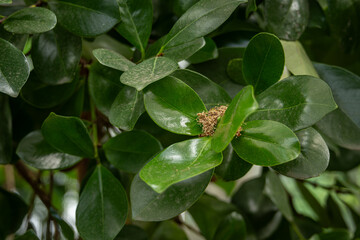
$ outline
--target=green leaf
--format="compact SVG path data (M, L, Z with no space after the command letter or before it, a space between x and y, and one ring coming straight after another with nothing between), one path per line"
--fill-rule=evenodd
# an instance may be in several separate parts
M7 31L18 34L32 34L45 32L49 31L54 28L57 22L57 18L53 12L45 8L37 7L31 8L24 8L10 15L4 22L4 27Z
M273 172L269 171L266 175L266 179L265 190L266 193L274 204L276 205L284 216L289 222L293 222L294 220L293 212L292 211L285 188L283 186L278 176Z
M217 152L222 152L229 144L247 117L252 113L258 108L258 104L254 96L253 87L251 86L247 86L240 91L235 97L227 109L224 115L220 120L220 121L217 125L215 133L213 137L212 148Z
M0 92L4 93L12 97L17 97L21 89L26 82L29 76L30 71L27 59L22 52L10 43L0 38Z
M260 93L275 83L279 80L282 74L284 67L285 60L284 53L280 40L276 36L272 34L266 33L259 33L251 39L245 51L243 58L243 62L242 69L244 78L247 83L253 85L255 90L256 95Z
M242 159L235 153L231 144L229 144L227 148L223 151L223 160L221 164L215 169L216 174L226 181L233 181L238 179L242 177L250 170L253 165L247 162Z
M240 214L236 212L232 212L223 219L218 226L215 234L213 240L230 240L234 239L241 240L245 240L246 238L246 225L245 221L241 215L242 214Z
M12 156L12 118L8 97L5 95L0 93L0 123L1 121L0 128L0 164L7 164L11 162Z
M314 177L318 176L327 169L329 162L330 155L329 150L324 140L321 136L315 129L311 128L307 128L296 132L296 134L299 139L301 146L301 152L299 156L294 160L284 164L278 165L273 167L273 169L282 174L294 178L301 179L305 179Z
M224 89L203 75L191 70L185 69L179 69L170 75L184 82L189 86L197 93L204 103L207 109L211 108L218 105L228 105L231 101L231 99Z
M55 113L51 113L44 122L41 129L45 140L52 146L56 149L62 152L77 156L83 157L87 157L92 158L94 155L94 149L93 144L85 125L79 118L75 117L67 117L56 115Z
M187 85L175 77L170 76L150 86L145 90L144 100L146 111L157 125L171 132L187 135L198 135L202 133L202 130L197 121L197 114L206 110L205 106L197 94Z
M52 210L51 215L55 221L60 227L61 233L62 238L66 240L73 240L74 238L74 232L72 228L73 227L70 227L68 223L64 220L54 211L53 212Z
M0 4L12 4L12 0L0 0Z
M284 50L285 56L285 64L288 70L295 75L308 75L316 77L319 77L313 65L313 64L307 55L302 45L299 41L287 41L281 40L281 43Z
M277 35L279 38L292 41L299 39L302 34L306 28L308 23L309 15L309 8L308 1L304 0L292 0L288 1L282 0L274 0L265 2L264 11L264 19L269 30Z
M213 239L215 233L219 225L226 216L232 212L236 210L236 208L234 205L221 201L214 197L208 195L204 195L188 210L198 226L203 236L207 239Z
M143 97L143 91L138 91L134 88L125 86L119 93L115 99L111 107L109 115L110 124L111 122L115 126L127 131L131 131L134 127L138 119L145 110L144 106Z
M148 235L146 231L145 233L145 230L135 225L126 224L122 229L115 239L116 240L148 240Z
M107 158L109 162L119 169L133 173L137 173L145 164L149 160L156 154L162 150L162 146L158 140L146 132L142 131L135 130L130 132L124 132L120 134L115 137L108 140L103 146L104 151Z
M165 222L161 222L159 226L157 227L155 231L152 235L151 240L188 240L187 236L183 230L179 225L172 221L163 221Z
M335 229L329 228L331 229L325 229L322 233L318 234L315 235L310 238L310 240L351 240L352 238L350 233L345 229Z
M317 78L309 76L291 76L275 84L256 97L259 104L259 108L253 115L249 117L249 120L264 119L278 121L286 125L293 130L303 129L312 125L317 122L330 112L336 109L337 106L333 98L331 90L326 83Z
M90 69L88 81L89 87L89 93L96 106L101 112L107 116L109 115L111 107L115 99L123 87L123 86L119 81L120 75L121 77L122 72L103 66L97 62L92 64Z
M31 230L33 229L29 230L24 234L20 236L18 236L14 239L17 240L39 240L39 239L33 230Z
M189 9L179 18L170 31L165 40L163 44L161 52L167 48L185 43L193 40L197 38L202 37L211 32L220 26L232 13L237 7L241 3L246 2L246 0L224 0L220 2L216 0L201 0Z
M243 74L242 68L243 60L242 58L236 58L231 60L230 60L227 67L227 72L229 76L233 81L242 85L247 85L244 79Z
M234 139L232 142L233 147L236 153L244 160L255 165L266 166L275 166L293 160L299 156L300 152L300 144L296 135L286 126L278 122L266 120L258 120L245 123L243 126L243 130L240 137Z
M345 225L349 231L350 232L354 233L356 231L357 225L351 211L347 205L341 200L335 191L331 191L330 194L329 199L332 199L336 207L332 207L332 210L334 210L334 208L337 208ZM336 218L339 218L338 214L337 216L336 214Z
M157 192L160 193L164 191L170 186L181 181L191 178L217 166L222 162L222 154L214 152L211 148L211 138L203 137L204 138L191 139L171 145L155 157L141 169L139 174L142 180L146 182L149 186Z
M172 9L175 14L179 17L185 13L189 8L199 1L200 0L174 0Z
M74 35L59 26L58 26L53 30L39 35L35 35L32 42L31 54L37 79L45 83L53 85L61 84L71 82L74 78L76 74L81 56L82 48L81 38Z
M249 0L247 5L246 12L246 18L250 17L249 16L252 12L256 12L257 8L256 0Z
M46 170L51 169L62 169L67 168L72 166L82 159L79 157L60 152L46 142L40 130L37 130L30 133L23 138L20 142L17 148L16 153L23 161L29 165L38 169L42 169Z
M131 186L130 193L132 213L132 217L134 220L147 221L163 221L175 217L187 209L197 201L202 194L212 178L213 169L202 174L170 186L167 190L160 194L156 192L144 182L140 179L139 174L135 176Z
M121 20L120 24L115 29L126 39L138 49L140 50L143 57L144 55L148 40L150 36L153 18L153 9L151 0L142 0L134 1L122 0L118 0L119 7L120 11Z
M123 71L127 71L133 66L135 66L135 64L127 59L123 56L111 50L105 49L95 49L94 51L93 49L93 54L95 57L101 64L111 68L119 70L125 72Z
M168 58L162 57L154 57L143 62L129 69L130 70L121 75L120 80L123 84L136 88L139 92L141 90L150 84L159 80L169 75L177 69L178 67L177 63Z
M126 193L120 182L105 168L99 165L95 170L86 184L80 196L79 203L76 212L76 225L81 237L88 240L111 240L115 238L124 225L127 217L128 209L128 203Z
M207 37L205 37L205 46L204 46L198 51L189 58L186 60L193 64L204 62L214 59L218 57L218 50L216 44L211 38Z
M1 239L6 239L7 234L15 233L21 225L23 219L27 213L28 207L25 202L21 199L19 195L12 193L6 191L0 188L0 204L1 208L0 221L0 235Z
M56 14L59 24L74 34L83 37L93 37L102 34L106 32L116 25L119 21L120 17L119 8L117 2L113 0L105 0L101 1L95 0L90 0L86 1L82 0L50 0L49 5L50 9Z

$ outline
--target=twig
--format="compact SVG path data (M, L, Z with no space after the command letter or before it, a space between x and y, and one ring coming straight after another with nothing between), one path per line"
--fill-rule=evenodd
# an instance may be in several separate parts
M46 230L46 238L47 240L51 240L51 228L50 230L52 219L51 210L51 206L46 206L48 211L47 227ZM49 188L48 197L51 204L52 198L53 186L54 180L53 175L53 171L50 171L49 182Z
M173 220L176 220L174 221L180 225L183 225L184 226L190 230L198 235L202 236L203 238L203 236L200 231L196 229L190 225L180 219L180 217L177 217Z

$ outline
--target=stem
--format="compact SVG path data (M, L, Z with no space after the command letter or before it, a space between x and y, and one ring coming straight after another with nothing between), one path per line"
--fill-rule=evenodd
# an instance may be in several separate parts
M8 164L4 166L5 174L5 189L8 191L14 191L16 187L15 184L14 170L13 165Z
M98 153L98 138L97 125L96 110L95 105L93 101L90 96L90 101L91 115L92 129L93 137L93 141L95 154L95 158L98 164L100 164L100 159Z
M302 234L300 230L297 225L293 222L291 222L291 225L294 231L300 240L306 240L306 239Z
M182 225L184 226L190 230L198 235L203 237L203 235L196 229L190 225L180 219L180 217L178 217L174 219L176 223L180 224L178 225Z
M48 214L47 224L46 233L46 239L51 240L51 228L50 230L52 217L51 214L51 206L47 206ZM49 186L49 190L48 197L51 204L52 199L53 185L54 184L53 171L50 171L50 175L49 177L50 181Z
M141 49L141 58L140 62L144 60L145 58L145 50L143 49Z

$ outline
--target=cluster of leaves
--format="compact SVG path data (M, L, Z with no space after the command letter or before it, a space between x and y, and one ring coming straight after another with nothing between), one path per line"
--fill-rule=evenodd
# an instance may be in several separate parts
M83 239L187 239L183 229L206 239L360 239L360 221L359 180L354 173L358 172L360 143L360 113L358 107L360 92L360 78L354 73L360 61L352 56L359 54L360 20L355 10L360 8L359 1L321 0L316 1L300 0L174 0L47 0L0 0L0 113L0 164L4 164L2 181L6 189L0 189L0 239L19 231L17 239L55 238L74 239L79 235ZM66 185L56 182L56 173L66 173L80 183L80 195L76 211L76 225L71 227L61 216L64 211L61 201L64 197ZM198 113L204 113L217 106L227 106L225 113L218 121L213 136L204 136L198 120ZM38 197L47 209L47 218L40 230L29 222ZM232 203L204 193L209 184L225 191ZM260 175L250 181L243 178L256 165L262 167ZM336 54L318 48L324 39L324 47L338 47ZM11 181L12 168L16 168L16 187ZM234 191L238 178L244 183ZM313 59L324 63L312 63L307 54ZM17 189L23 197L9 191ZM345 68L329 65L338 64Z

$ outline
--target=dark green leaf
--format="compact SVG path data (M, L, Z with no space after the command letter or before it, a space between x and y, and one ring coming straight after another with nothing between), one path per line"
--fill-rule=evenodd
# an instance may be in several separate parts
M222 162L222 153L217 153L211 149L211 138L202 137L204 138L191 139L171 145L155 157L141 169L140 174L141 179L146 182L149 186L157 192L161 193L167 189L170 186L181 181L191 178L217 166Z
M178 67L177 63L168 58L162 57L154 57L143 62L129 69L130 70L121 75L120 80L123 84L134 87L139 91L141 90L150 84L159 80L169 75L177 69Z
M39 239L33 230L29 230L24 234L15 238L15 240L39 240Z
M284 67L285 60L284 53L280 40L276 36L272 34L266 33L259 33L251 39L244 53L242 69L244 78L247 83L253 85L255 90L256 95L260 93L275 83L279 80L282 74Z
M148 234L141 228L135 225L131 225L127 224L128 225L125 225L115 239L116 240L148 240Z
M95 63L91 65L88 81L89 79L89 92L91 97L95 103L96 107L104 114L107 116L109 115L111 107L116 97L122 89L123 85L119 81L120 75L121 77L121 72L101 65L99 63Z
M298 158L290 162L272 167L277 171L282 174L293 178L304 179L315 177L319 175L326 170L329 163L330 154L326 143L319 133L315 129L311 128L306 128L295 133L299 139L301 146L301 152Z
M257 8L256 0L249 0L247 5L246 12L246 18L250 17L249 16L252 12L256 12Z
M15 12L8 17L4 22L4 27L7 31L18 34L29 34L40 33L49 31L55 27L57 20L55 14L51 11L45 8L37 7L31 8L25 8Z
M355 220L350 209L339 197L335 191L331 191L328 200L329 202L330 198L335 206L332 206L328 204L328 206L330 209L330 211L334 211L336 209L337 214L332 216L338 221L343 221L345 227L351 232L355 232L357 227L356 224Z
M194 64L208 61L214 59L218 57L218 50L216 44L211 38L205 37L205 46L204 46L198 51L189 58L187 59L190 63Z
M205 236L206 239L212 239L215 233L217 228L225 216L236 210L235 206L233 205L219 200L214 197L208 195L204 195L188 210L192 216L200 229L201 233Z
M76 212L76 225L80 234L84 239L91 240L111 240L115 238L124 225L127 217L128 209L128 203L126 193L121 184L107 169L101 166L98 166L87 182L84 189L81 194L80 197Z
M174 0L173 3L173 10L175 14L179 17L185 13L189 8L199 1L200 0Z
M187 85L175 77L170 76L150 86L145 90L144 101L146 110L155 123L161 127L169 131L180 134L191 135L198 135L202 133L202 130L197 121L197 114L206 110L205 106L197 94Z
M27 34L14 34L9 32L4 29L4 25L2 23L0 26L0 38L9 42L12 44L21 51L23 50L25 45L29 38L29 35ZM1 9L1 5L0 7Z
M121 22L116 28L117 31L132 44L141 52L142 56L144 56L147 43L151 33L152 22L153 18L152 0L142 0L134 1L122 0L118 0L119 8L120 10Z
M30 71L27 59L21 51L20 51L10 43L0 38L0 92L4 93L12 97L17 97L21 89L26 82L29 76Z
M274 0L270 1L266 1L264 9L264 16L267 27L270 31L276 34L279 38L287 40L295 40L299 39L302 34L307 26L309 17L309 8L307 0Z
M119 93L115 99L111 107L109 115L109 119L111 123L115 126L127 131L131 131L134 127L138 119L145 110L144 106L143 97L143 91L138 91L132 87L125 86Z
M165 221L161 223L160 222L160 226L158 226L151 238L151 240L188 240L188 239L185 233L175 222L171 221Z
M181 69L174 72L171 76L172 76L184 82L189 86L197 93L204 103L207 109L211 108L218 105L226 105L230 103L231 99L224 89L206 77L194 71L189 70L185 69Z
M81 55L82 47L81 39L58 26L52 31L34 36L32 43L31 55L38 80L39 80L45 83L55 85L70 82L74 79Z
M235 153L231 144L229 144L227 148L223 151L223 160L221 164L217 167L215 171L219 176L226 181L233 181L238 179L242 177L250 170L253 165L243 160Z
M117 168L128 172L137 173L145 164L149 160L156 154L162 150L162 146L158 140L149 134L143 131L139 131L135 130L130 132L124 132L120 134L115 137L108 140L103 146L107 159Z
M0 4L12 4L12 0L0 0Z
M73 230L66 221L61 218L54 210L51 214L55 221L60 227L62 238L65 240L73 240L74 238L74 232Z
M243 60L240 58L237 58L230 60L228 65L227 68L227 72L230 78L237 83L241 84L242 85L247 85L244 79L242 69Z
M327 170L344 171L348 171L354 168L360 164L360 151L349 150L344 148L340 147L333 151L330 151L330 162L328 167Z
M66 117L57 115L52 112L44 122L41 129L45 140L52 146L56 149L62 152L77 156L86 157L90 158L94 156L94 149L93 144L85 125L79 118L73 117Z
M127 59L123 56L111 50L105 49L96 49L92 52L95 57L102 65L122 71L127 71L133 66L135 66L135 64Z
M39 129L30 133L23 138L20 142L17 148L16 153L23 161L29 165L38 169L60 169L67 168L74 165L82 159L79 157L60 152L48 144L44 139Z
M193 40L197 38L202 37L211 32L220 26L231 14L237 7L241 3L246 2L246 0L224 0L220 2L216 0L201 0L185 12L174 25L167 36L163 44L161 52L167 48L179 45Z
M268 166L275 166L293 160L299 156L300 150L300 144L296 135L287 127L279 122L264 120L258 120L245 123L243 126L243 130L240 137L234 139L232 142L234 149L239 156L246 161L255 165Z
M231 240L235 239L240 240L245 240L246 236L246 226L245 221L242 216L238 213L236 212L232 212L223 219L217 228L216 232L213 239L216 240Z
M326 229L323 233L317 234L311 237L310 240L351 240L351 234L345 229L333 229L329 228L331 229Z
M266 176L265 192L276 206L277 206L284 216L291 223L294 219L293 213L288 199L288 196L278 176L273 172L269 171Z
M24 217L27 214L28 208L24 201L16 194L8 192L0 188L0 204L1 208L0 221L0 235L1 239L5 239L8 234L13 233L20 227Z
M9 104L8 97L0 92L0 137L0 164L7 164L11 162L12 156L12 117Z
M242 125L246 118L258 108L258 104L254 96L254 91L252 86L247 86L240 91L235 97L227 109L224 115L220 120L220 121L217 125L215 133L213 137L212 148L217 152L222 152L226 148Z
M136 175L132 183L130 196L131 200L132 215L133 219L143 221L163 221L175 217L187 209L199 199L212 177L213 169L202 174L170 186L166 191L160 194L155 192L153 189L140 179L139 175Z
M311 126L317 122L330 112L336 109L336 104L334 101L331 90L326 83L317 78L309 76L291 76L275 84L257 96L257 100L259 103L259 109L253 115L249 117L249 120L260 119L265 119L278 121L286 125L293 130L299 130Z
M111 29L114 25L118 23L120 18L119 8L117 2L113 0L104 0L100 1L96 0L90 0L86 1L82 0L50 0L49 3L50 9L55 12L59 23L65 28L76 35L84 37L93 37L104 33Z

